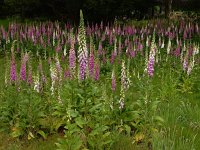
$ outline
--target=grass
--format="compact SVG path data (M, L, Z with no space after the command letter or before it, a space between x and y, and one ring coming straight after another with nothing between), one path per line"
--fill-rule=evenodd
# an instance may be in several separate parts
M49 136L47 140L39 139L33 139L30 141L27 139L15 139L10 137L9 135L0 133L0 150L55 150L56 148L55 142L56 142L59 135L55 135Z
M10 21L7 19L0 19L0 26L8 27L6 26L8 26Z

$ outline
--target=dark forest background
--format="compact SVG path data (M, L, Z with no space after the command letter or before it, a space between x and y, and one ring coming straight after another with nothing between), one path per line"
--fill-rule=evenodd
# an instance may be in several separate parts
M168 17L171 10L175 10L194 11L200 11L200 0L0 0L0 18L17 17L21 19L30 18L42 20L42 19L46 20L47 19L65 21L70 21L77 22L79 19L79 10L82 9L84 13L84 16L86 20L94 22L98 22L102 20L105 21L113 21L116 17L122 19L139 19L137 20L145 19L149 19L155 17Z

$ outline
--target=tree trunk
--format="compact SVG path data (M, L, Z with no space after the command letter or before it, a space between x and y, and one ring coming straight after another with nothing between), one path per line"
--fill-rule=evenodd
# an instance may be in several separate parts
M172 0L165 0L165 17L168 18L169 18L170 12L171 14L172 6Z
M154 18L154 14L155 14L154 10L154 6L152 6L152 18Z

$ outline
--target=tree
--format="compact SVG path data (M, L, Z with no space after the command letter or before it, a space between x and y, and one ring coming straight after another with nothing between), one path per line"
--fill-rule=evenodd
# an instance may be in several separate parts
M172 1L174 0L164 0L165 8L165 17L168 18L169 18L170 12L171 14L172 6Z

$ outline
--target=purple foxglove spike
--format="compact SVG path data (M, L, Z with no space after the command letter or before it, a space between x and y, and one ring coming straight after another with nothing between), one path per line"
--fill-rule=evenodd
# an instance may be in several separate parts
M107 52L103 51L103 64L106 64L107 62L106 53Z
M59 42L55 49L56 53L59 53L61 49L60 43Z
M179 44L175 51L175 56L178 57L180 56L180 46Z
M94 56L93 49L90 54L89 61L89 71L90 77L93 77L94 71Z
M80 77L83 81L85 78L86 71L87 65L87 59L86 61L83 57L80 61L79 59L80 63Z
M132 59L133 58L134 58L136 54L136 51L132 50L130 50L129 53Z
M26 63L23 59L22 62L20 72L20 78L22 81L26 81Z
M98 62L95 67L95 77L94 78L96 81L99 80L100 73L100 69L99 64Z
M110 60L110 63L113 64L116 56L116 53L114 52L112 52Z
M69 65L70 69L75 69L76 65L76 56L74 46L74 41L75 43L74 38L71 42L71 47L69 53Z
M138 45L138 50L141 51L143 50L143 44L139 42Z
M188 58L186 56L183 63L183 70L186 71L188 67Z
M68 69L64 71L64 79L68 79L67 78L71 79L72 78L71 74L70 69Z
M29 64L28 77L27 81L28 85L32 85L33 81L32 72L32 68Z

